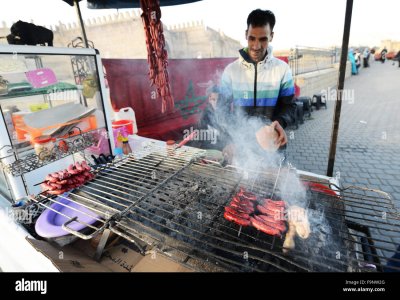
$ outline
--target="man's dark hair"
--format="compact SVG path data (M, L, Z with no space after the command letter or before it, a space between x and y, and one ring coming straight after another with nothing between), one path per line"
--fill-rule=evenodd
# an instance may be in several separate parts
M269 10L265 10L257 9L252 11L249 15L247 19L247 30L251 24L253 28L254 27L262 27L268 24L270 25L271 29L272 32L276 21L274 14Z

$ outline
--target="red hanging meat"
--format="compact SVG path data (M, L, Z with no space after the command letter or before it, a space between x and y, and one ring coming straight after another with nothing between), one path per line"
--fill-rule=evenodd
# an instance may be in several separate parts
M158 95L162 97L162 113L173 110L174 105L174 101L170 91L171 91L167 69L168 61L167 51L165 49L165 42L161 20L161 12L159 2L158 0L140 0L141 7L143 12L141 16L145 32L146 44L148 53L149 73L149 77L151 85L156 85Z

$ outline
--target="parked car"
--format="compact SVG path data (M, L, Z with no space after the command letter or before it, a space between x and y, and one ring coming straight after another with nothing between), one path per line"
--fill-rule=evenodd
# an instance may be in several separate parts
M396 56L396 52L395 51L391 51L387 53L386 58L387 59L391 60L392 59Z
M396 56L396 52L395 51L391 51L386 54L386 59L392 59ZM381 51L377 52L375 52L374 59L377 61L381 60Z

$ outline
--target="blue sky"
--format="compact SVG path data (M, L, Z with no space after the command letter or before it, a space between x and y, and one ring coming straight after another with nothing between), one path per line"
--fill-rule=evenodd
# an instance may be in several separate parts
M197 20L203 20L206 25L216 29L220 29L230 36L245 44L244 33L248 13L255 8L270 9L275 13L277 20L273 45L275 49L288 49L297 45L321 47L328 47L334 45L340 45L342 38L346 0L276 0L272 1L260 0L205 0L192 4L162 8L162 21L168 25ZM400 11L400 1L396 0L375 1L369 0L354 0L351 36L350 41L352 45L380 45L381 40L388 39L400 40L400 31L396 20ZM54 25L61 21L65 23L76 22L76 16L74 8L59 0L2 0L2 8L0 12L0 21L5 21L9 25L14 21L21 19L27 21L33 20L36 25ZM83 19L118 13L118 10L90 10L86 8L86 1L81 1Z

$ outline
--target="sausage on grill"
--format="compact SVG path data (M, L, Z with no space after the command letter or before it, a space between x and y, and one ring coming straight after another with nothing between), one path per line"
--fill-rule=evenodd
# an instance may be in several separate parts
M244 219L248 219L250 218L249 214L243 212L239 212L239 211L234 209L234 208L227 206L225 207L225 211L233 215L235 215L239 217Z
M281 232L277 229L268 225L265 223L252 217L250 217L251 224L257 229L269 235L276 236L280 236L281 234Z
M264 206L281 207L285 207L286 205L285 201L279 200L281 201L277 201L270 199L263 199L260 203Z
M283 222L279 221L276 221L272 218L268 216L260 215L254 215L254 219L256 219L256 220L264 223L269 226L279 230L281 233L285 231L286 229L286 227Z
M80 186L90 180L94 178L94 174L90 172L91 168L86 162L85 160L80 163L78 162L74 164L69 165L67 169L49 174L46 176L45 181L41 184L42 190L50 194L54 195L58 195L64 193L64 192Z
M225 211L224 216L225 219L229 221L232 221L241 226L249 226L250 224L250 220L249 220L242 218L230 213Z
M252 201L256 201L257 200L257 196L251 192L246 191L244 188L240 188L240 189L237 195L242 198Z
M57 190L47 191L47 193L54 195L59 195L64 193L68 190L64 189L61 189L63 190Z

